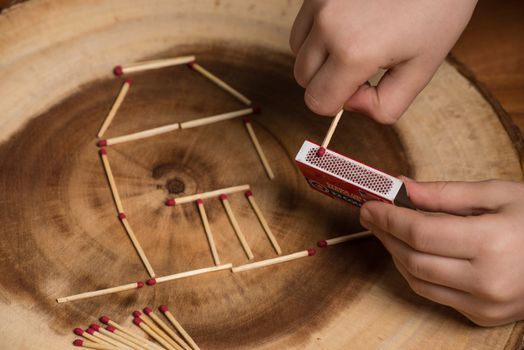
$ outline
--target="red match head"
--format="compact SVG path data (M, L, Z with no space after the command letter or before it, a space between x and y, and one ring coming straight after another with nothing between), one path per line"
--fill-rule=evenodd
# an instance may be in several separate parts
M134 310L132 314L135 318L139 318L142 314L140 311L136 310L135 311Z
M137 326L138 325L143 322L140 318L134 318L133 320L133 324L134 322Z
M144 282L142 281L138 281L136 282L137 286L136 288L138 289L144 287Z
M194 61L187 63L187 67L191 69L193 69L194 65L196 62L197 61Z
M167 305L161 305L159 308L159 310L163 313L168 312L169 310Z
M317 246L321 248L323 248L327 246L327 241L325 240L321 240L317 242Z
M261 112L261 108L259 106L255 106L253 107L252 108L253 114L260 114Z
M101 321L102 323L107 325L109 323L110 319L108 316L103 315L103 317L102 315L99 319L100 323Z
M103 147L107 146L107 140L105 139L101 139L103 140L99 140L97 143L98 148L99 147Z
M221 201L224 201L228 199L228 196L225 194L221 194L219 197Z
M314 248L310 248L306 251L308 251L308 256L314 256L316 254L316 250Z
M125 82L126 84L131 85L132 85L133 81L130 79L126 79Z
M147 280L146 283L148 286L152 286L156 284L156 280L155 278L151 278Z
M251 119L249 117L245 116L243 118L243 122L246 124L251 122Z
M94 323L90 325L90 329L91 328L95 330L98 331L100 330L100 326L98 324Z
M107 325L106 330L113 333L116 331L116 328L112 326L108 326Z
M86 332L92 335L97 331L93 330L95 329L89 328L85 330L87 331Z
M252 196L253 196L253 195L252 191L249 190L245 192L245 197L248 198Z
M118 218L121 220L126 219L126 214L122 212L121 211L118 215Z
M317 156L320 157L321 157L325 154L326 150L324 147L320 147L317 152Z
M198 205L202 205L203 204L203 200L199 198L199 199L196 200L196 202Z
M115 76L120 76L124 74L122 66L118 65L114 67L113 72Z
M152 308L148 307L145 307L143 310L146 315L148 315L153 312Z
M84 342L84 341L80 339L76 339L73 341L73 345L75 346L82 347Z
M168 199L165 204L168 206L175 206L176 202L176 200L174 199Z
M82 336L84 332L85 331L80 328L75 328L73 332L75 332L73 333L79 336Z
M107 155L107 150L104 148L103 148L99 150L99 154L102 155Z

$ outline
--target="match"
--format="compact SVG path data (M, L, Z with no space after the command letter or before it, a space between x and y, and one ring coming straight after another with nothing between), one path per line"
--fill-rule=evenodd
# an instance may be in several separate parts
M179 336L161 319L154 313L152 308L146 306L143 310L145 314L149 317L167 334L179 345L184 349L187 350L191 350L191 347Z
M93 342L108 345L110 344L104 341L103 341L87 332L80 328L75 328L73 331L75 335L84 337L86 339Z
M134 339L136 344L137 341L147 347L153 347L158 348L157 345L141 337L134 332L120 325L116 322L112 320L107 316L104 315L99 318L99 321L102 323L115 328L115 332L121 336L125 335L126 339L130 340Z
M120 75L143 71L163 68L173 66L185 64L195 61L195 56L182 56L180 57L170 58L144 61L122 65L115 66L113 72L117 76L122 76Z
M195 194L183 197L176 198L167 200L165 205L172 206L178 204L182 204L196 201L198 199L205 199L215 197L217 197L222 194L231 194L237 192L250 190L250 186L246 184L247 185L242 185L225 188L211 191L202 193Z
M241 110L225 113L207 117L192 120L180 123L180 129L187 129L197 127L214 123L239 117L258 113L261 109L254 107L250 108L242 109Z
M109 160L107 154L107 149L103 148L99 150L103 165L110 187L111 192L118 212L120 213L124 211L121 199L118 192Z
M261 225L277 254L280 255L283 253L266 220L261 211L254 197L252 192L249 190L245 192L245 196L248 200L251 206Z
M92 335L96 337L102 341L106 343L108 343L113 346L120 349L124 349L128 350L131 349L131 348L102 334L95 329L90 327L85 331Z
M294 260L299 259L304 257L313 256L316 254L316 250L312 248L306 250L291 254L270 259L260 261L235 267L234 266L231 271L235 273L259 268Z
M76 339L73 341L73 345L78 347L82 347L91 349L108 350L117 350L119 349L113 346L87 341L85 341L80 339Z
M161 337L174 348L178 350L185 350L171 338L161 329L153 322L153 320L146 315L143 315L140 311L136 310L131 314L136 318L140 319L154 332Z
M204 68L196 62L191 62L186 65L190 68L198 72L203 76L224 90L243 103L247 105L251 105L251 101L245 96L221 79Z
M139 339L129 335L126 333L120 330L115 327L108 325L107 327L106 325L106 330L122 338L123 339L125 339L142 348L146 348L151 350L155 350L162 349L161 347L143 338Z
M56 299L57 303L62 303L69 302L77 300L85 299L103 295L105 295L129 290L142 288L144 285L144 283L140 281L132 283L123 285L115 287L108 288L100 290L82 293L65 297L58 298Z
M180 128L180 123L174 123L134 133L107 139L101 140L96 144L100 147L103 147L138 140L143 139L151 137L170 132L176 130Z
M155 332L148 326L145 324L141 318L134 318L133 322L138 326L146 333L154 339L159 343L165 348L169 350L179 350L172 346L159 335Z
M342 115L344 111L342 108L337 114L332 121L327 133L317 153L318 156L321 157L324 155L326 150L333 135Z
M167 305L160 305L159 309L166 317L173 326L182 336L186 341L193 349L194 350L200 350L200 349L196 343L185 330L181 325L175 318L168 308Z
M142 344L137 344L115 333L115 328L110 326L109 327L105 329L95 324L93 324L89 327L96 329L102 334L106 335L108 337L112 338L112 339L129 347L136 350L140 350L144 348ZM93 327L97 326L99 328L98 329Z
M145 267L150 277L155 277L155 273L141 246L134 233L128 221L125 213L119 212L119 217L128 235L131 240L133 245Z
M249 246L243 233L240 228L237 220L233 212L227 196L226 194L221 194L219 197L223 205L229 220L249 260L253 259L254 256Z
M111 123L124 100L127 94L132 83L131 79L126 79L123 84L119 93L111 108L102 125L96 137L102 137L108 128Z
M154 279L150 279L149 285L159 283L175 280L181 279L198 275L213 272L230 269L234 266L230 263L225 264L216 266L203 268L174 274L155 278ZM150 280L154 280L154 282L152 281Z
M213 236L208 220L204 205L202 199L197 199L196 201L197 205L201 218L204 228L205 233L209 243L215 265L220 265L220 261L217 250L214 240Z
M321 240L317 242L317 246L323 248L327 246L335 245L349 241L356 240L362 238L373 236L373 233L370 231L365 231L361 232L337 237L330 239L325 240Z
M252 142L260 159L265 170L270 180L274 180L274 174L264 153L257 137L251 124L251 122L249 118L248 117L244 117L244 124Z

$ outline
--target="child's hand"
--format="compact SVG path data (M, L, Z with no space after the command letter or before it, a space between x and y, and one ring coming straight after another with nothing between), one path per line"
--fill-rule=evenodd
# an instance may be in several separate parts
M417 183L406 179L405 183L410 197L415 206L423 210L448 214L425 213L375 201L365 203L361 210L360 218L362 225L373 231L392 255L395 265L414 291L422 296L439 303L451 306L479 325L488 326L503 324L524 318L524 184L514 182L492 181L470 183L454 182Z
M343 106L347 109L360 111L383 123L393 123L401 116L415 97L425 86L456 41L468 22L476 4L476 0L312 0L305 0L293 26L290 39L290 47L296 55L295 78L300 85L306 88L305 102L312 111L324 115L335 115ZM379 68L390 68L376 88L368 85L367 80L375 74Z

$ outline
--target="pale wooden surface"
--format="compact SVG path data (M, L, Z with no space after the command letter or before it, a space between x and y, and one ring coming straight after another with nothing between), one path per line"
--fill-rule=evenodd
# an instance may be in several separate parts
M4 258L0 310L7 316L0 323L4 343L17 349L41 348L68 349L72 337L68 329L106 313L129 326L129 311L143 305L166 303L176 308L181 322L203 349L262 349L289 348L334 349L386 347L408 349L490 349L513 345L520 330L512 325L490 329L476 328L455 312L415 296L395 270L386 253L374 239L328 248L315 256L281 266L234 275L226 271L173 282L141 291L66 305L55 305L55 297L148 278L119 223L96 152L94 136L120 84L110 76L114 64L174 54L198 54L209 68L265 108L263 114L255 120L261 131L259 138L275 168L275 182L269 182L249 144L242 126L234 121L184 131L181 137L161 138L115 147L115 178L128 212L138 219L134 230L160 276L213 264L195 207L165 208L166 190L158 185L174 172L185 182L185 195L248 182L252 184L262 209L285 255L311 246L318 240L358 231L357 212L310 191L291 161L304 138L320 141L330 122L311 115L303 106L301 92L293 81L287 45L288 30L299 3L240 1L177 1L126 1L34 0L15 7L0 16L0 75L0 127L1 133L0 160L9 165L0 176L0 183L7 196L1 204L0 224L5 228L0 248ZM473 86L446 62L395 130L402 144L391 130L353 114L341 121L331 146L393 174L406 173L421 179L522 179L517 153L493 109L482 99ZM120 111L126 118L116 118L107 135L112 136L183 120L188 115L205 116L213 109L233 108L235 104L219 94L202 105L203 96L215 93L202 80L188 80L174 69L164 73L148 73L135 77L143 83L134 85ZM256 256L270 258L276 255L242 194L230 196L241 226L251 228L246 234ZM247 262L240 248L232 243L233 233L218 201L209 205L209 214L224 261L239 265ZM199 94L190 94L185 87L198 88ZM111 250L100 245L109 239ZM21 337L22 328L33 330Z

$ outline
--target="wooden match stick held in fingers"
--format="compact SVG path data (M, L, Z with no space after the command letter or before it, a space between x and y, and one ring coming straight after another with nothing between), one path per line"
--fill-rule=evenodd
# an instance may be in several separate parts
M122 223L128 235L131 240L133 245L145 267L150 277L155 277L155 273L150 263L134 233L126 217L125 213L120 212L118 216Z
M195 341L194 341L181 325L175 318L166 305L160 305L159 309L166 317L173 326L193 349L194 350L199 350L199 348Z
M76 339L73 341L73 345L78 347L82 347L91 349L108 350L118 350L118 348L110 345L102 344L94 342L81 340L82 339Z
M248 200L253 210L265 232L267 236L274 248L277 254L280 255L282 254L282 251L268 224L259 207L254 197L252 192L249 190L245 192L245 196Z
M207 216L202 199L197 199L196 202L201 218L204 228L205 233L209 243L215 265L220 265L220 260L214 240L213 236L208 220Z
M235 118L252 114L257 114L261 109L254 107L231 112L216 115L198 119L188 121L180 123L180 129L187 129L197 127L214 123Z
M221 194L231 194L237 192L249 190L250 186L248 185L238 185L240 186L235 186L196 194L167 200L166 203L167 206L173 206L177 204L182 204L196 201L198 199L205 199L214 197L218 197Z
M176 130L180 128L180 123L174 123L154 128L126 135L116 137L102 140L101 140L96 144L100 147L103 147L133 141L147 138L170 132Z
M57 303L63 303L78 300L90 298L103 295L111 294L115 293L129 290L142 288L145 282L139 281L132 283L123 285L104 289L100 290L82 293L65 297L58 298L56 299Z
M152 308L146 306L143 310L145 314L149 317L167 334L180 346L184 349L187 350L191 350L191 347L179 336L161 319L154 313Z
M313 256L316 254L316 250L312 248L310 249L295 253L271 259L264 260L248 264L237 266L232 268L232 272L236 273L239 272L255 269L272 265L289 261L299 259L304 257Z
M163 338L155 332L147 325L145 324L141 318L134 318L133 322L138 326L146 333L154 339L159 343L165 348L169 350L178 350L172 346Z
M247 105L251 105L251 101L245 96L221 79L204 68L196 62L191 62L186 65L190 68L196 71L209 80L214 83L221 88L243 103Z
M113 72L116 76L120 76L126 74L143 71L162 68L179 65L186 64L195 61L195 56L180 56L182 57L169 58L138 62L129 64L115 66Z
M253 259L254 256L248 244L242 231L241 230L237 220L231 208L228 198L227 194L221 194L219 197L223 205L229 220L242 246L242 247L246 254L249 260Z
M96 137L102 137L105 132L108 128L115 116L117 112L124 100L127 94L132 83L131 79L126 79L123 84L119 93L114 103L104 121Z
M327 133L317 153L318 156L321 157L325 154L326 150L333 135L339 122L344 110L342 108L337 114L332 121Z
M109 183L111 192L118 212L124 212L123 206L118 191L114 178L107 154L107 149L103 148L99 150L105 172Z
M317 242L317 246L323 248L327 246L335 245L349 241L355 240L367 237L373 236L373 233L370 231L365 231L361 232L337 237L325 240L321 240Z
M104 324L115 328L115 333L127 339L139 344L143 344L145 347L152 348L158 348L159 346L141 337L133 331L122 326L105 315L104 315L99 318L100 322Z
M223 270L232 269L232 263L228 263L226 264L193 270L183 272L165 276L149 279L146 283L149 285L153 285L159 283L186 278L202 274L214 272Z
M255 133L250 120L248 117L244 117L244 124L252 142L255 148L261 162L270 180L274 180L274 174L264 153L257 137Z

